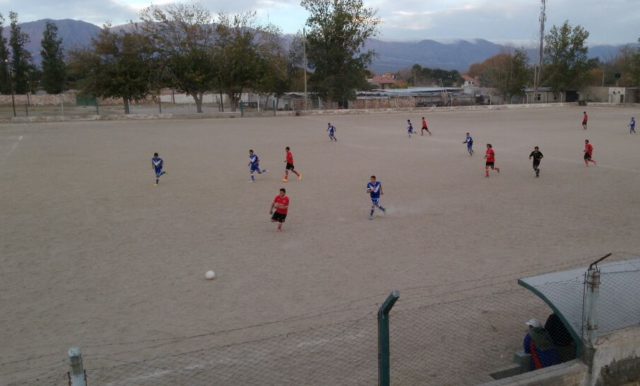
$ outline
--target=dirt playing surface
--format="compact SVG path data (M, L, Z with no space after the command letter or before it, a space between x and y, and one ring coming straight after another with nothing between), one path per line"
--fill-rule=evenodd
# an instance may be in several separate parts
M520 272L582 259L586 262L610 251L640 252L637 226L640 222L640 137L628 134L627 124L635 109L589 107L589 130L580 127L583 107L455 112L425 112L434 136L406 136L407 117L419 131L421 112L356 115L198 120L167 120L0 125L0 384L56 367L65 372L66 349L77 344L93 360L136 357L138 349L157 354L198 347L194 340L177 343L171 339L259 325L251 334L267 335L295 328L293 318L338 308L374 311L389 291L433 285L454 289L467 280L497 277L518 279ZM284 232L278 233L268 213L271 202L283 185L292 201ZM382 203L389 211L369 221L370 200L364 189L372 173L383 183ZM303 180L282 184L284 147L290 145ZM248 150L254 148L268 172L249 182ZM501 172L484 178L485 144L492 143ZM164 160L167 173L155 187L150 158L156 150ZM536 179L527 156L537 144L542 152L541 177ZM597 167L585 167L581 156L585 138L592 142ZM470 157L463 142L467 130L475 138L475 155ZM325 129L330 120L337 128L338 143L330 142ZM217 272L215 281L204 280L208 269Z

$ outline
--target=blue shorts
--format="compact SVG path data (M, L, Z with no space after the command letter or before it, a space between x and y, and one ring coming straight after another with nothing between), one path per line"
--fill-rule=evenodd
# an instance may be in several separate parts
M378 204L379 206L380 198L380 197L371 197L372 204L377 206Z
M162 175L163 173L162 168L157 168L156 166L155 171L156 177L158 177Z
M257 165L253 165L250 167L250 171L251 173L256 172L260 173L261 171L259 165L260 164L255 164Z

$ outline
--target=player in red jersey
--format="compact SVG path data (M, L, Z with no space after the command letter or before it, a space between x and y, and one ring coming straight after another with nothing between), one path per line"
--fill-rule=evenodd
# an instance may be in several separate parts
M588 167L588 163L591 162L595 165L596 165L596 161L592 159L593 151L593 147L590 143L588 139L586 139L585 142L584 154L584 158L585 166Z
M587 128L588 119L588 115L586 111L584 111L583 114L582 126L585 131Z
M421 135L425 135L424 134L425 129L428 133L429 135L433 134L429 131L428 124L428 123L424 116L423 118L422 116L422 122Z
M282 231L283 222L284 223L288 213L289 202L290 202L289 198L286 194L286 190L283 188L281 188L279 194L275 197L273 201L270 209L270 213L272 216L271 222L278 222L277 230Z
M294 165L294 161L292 152L291 152L289 147L287 146L285 150L286 150L286 158L285 162L286 164L285 175L282 181L284 182L288 182L288 178L289 172L290 171L295 174L298 178L298 180L302 180L302 174L296 171Z
M485 177L489 177L489 169L494 170L499 173L500 173L500 168L496 167L495 166L495 153L493 149L491 144L487 144L487 150L485 156L486 161L485 170Z

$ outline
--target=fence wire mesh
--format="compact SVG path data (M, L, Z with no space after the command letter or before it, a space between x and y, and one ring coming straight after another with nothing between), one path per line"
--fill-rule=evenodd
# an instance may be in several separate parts
M640 262L621 262L601 270L599 296L597 309L598 325L598 335L605 335L617 330L623 329L632 326L637 326L640 322L640 279Z
M97 355L87 352L84 357L88 385L129 385L138 386L191 385L372 385L378 382L378 345L376 305L360 306L351 311L357 318L328 324L322 323L290 332L285 326L278 335L260 335L245 330L231 340L223 331L204 335L199 349L168 354L149 351L136 353L138 360L116 353ZM491 373L514 366L513 355L522 349L522 342L527 330L525 322L533 317L545 321L551 312L544 302L508 278L496 277L458 284L454 289L450 286L411 288L404 290L390 314L391 380L393 385L471 385L492 381ZM638 282L640 270L622 266L617 270L603 272L601 291L614 297L622 291L634 290ZM583 279L545 281L545 285L555 299L578 299L576 320L581 321ZM16 381L8 385L67 385L67 366L61 365L39 370L41 374L24 381ZM607 310L613 310L623 324L640 321L640 300L634 298L633 305L611 301L601 312L602 318L610 318ZM604 332L622 325L603 323Z
M281 335L236 343L219 345L213 344L203 349L109 366L97 367L91 364L103 359L85 355L84 360L88 385L133 385L137 386L170 385L374 385L378 378L376 309L357 319ZM525 321L534 313L543 316L545 306L513 283L499 287L477 288L446 294L438 292L408 291L405 303L399 302L391 313L391 377L394 385L458 385L473 384L491 380L490 373L511 363L512 354L520 348ZM66 385L66 374L58 372L24 383L11 384ZM110 357L111 362L118 363L118 357Z

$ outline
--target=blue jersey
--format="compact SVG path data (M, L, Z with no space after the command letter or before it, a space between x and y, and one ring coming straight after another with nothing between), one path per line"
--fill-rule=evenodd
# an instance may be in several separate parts
M257 168L259 164L259 157L255 154L249 156L250 164L250 165L253 169L254 167Z
M408 133L412 133L413 131L413 127L411 123L409 123L407 129Z
M335 126L331 125L330 125L327 130L328 130L329 134L329 135L333 135L334 134L336 130Z
M153 157L152 160L152 164L155 170L158 171L162 170L163 168L163 160L159 157Z
M636 125L635 119L633 117L630 122L630 127L631 129L635 129Z
M471 147L473 144L473 138L471 136L467 136L465 140L465 142L467 145L467 146Z
M374 199L379 199L382 191L381 182L377 181L373 183L369 182L367 186L367 189L370 193L371 198Z

